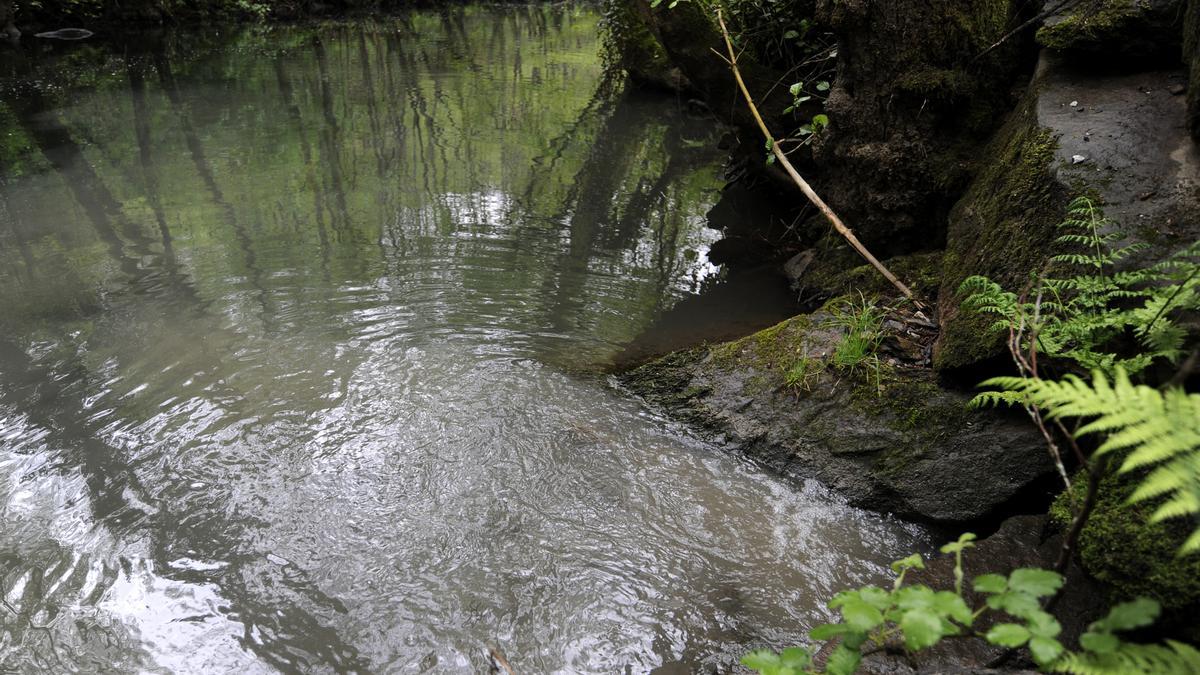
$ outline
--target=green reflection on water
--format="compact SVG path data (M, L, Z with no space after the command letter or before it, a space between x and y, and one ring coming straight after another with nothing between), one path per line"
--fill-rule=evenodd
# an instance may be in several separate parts
M112 296L134 291L231 317L239 330L274 335L329 318L314 297L330 300L358 284L383 284L396 299L437 288L413 332L440 329L496 330L514 333L517 348L564 365L583 366L603 360L711 271L699 254L713 237L702 222L717 186L709 124L688 119L675 104L625 91L598 61L598 17L593 11L568 4L504 9L467 7L353 23L243 29L215 36L167 35L85 47L44 46L7 56L3 66L16 77L0 108L4 186L0 191L0 319L12 335L78 320L112 307Z

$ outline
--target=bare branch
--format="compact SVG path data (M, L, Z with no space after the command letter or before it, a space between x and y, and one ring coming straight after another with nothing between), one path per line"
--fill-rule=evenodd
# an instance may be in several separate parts
M793 166L764 121L743 79L737 64L737 58L731 38L719 9L717 9L717 20L725 41L728 56L727 61L750 111L763 135L770 144L772 153L799 188L856 251L908 299L915 301L912 291L904 284L876 258L866 248L828 205L817 194Z

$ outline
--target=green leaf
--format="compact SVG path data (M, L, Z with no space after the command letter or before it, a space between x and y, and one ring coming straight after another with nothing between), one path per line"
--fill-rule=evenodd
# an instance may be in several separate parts
M977 592L993 594L1002 593L1006 591L1008 586L1007 580L1004 576L997 574L985 574L974 578L974 588Z
M1062 631L1061 625L1053 616L1046 612L1041 610L1030 613L1028 617L1028 627L1032 635L1049 638L1056 638Z
M826 664L826 673L829 675L853 675L857 669L861 659L861 654L857 648L852 649L843 644L837 647L830 656Z
M1091 626L1093 630L1114 631L1121 631L1134 629L1149 625L1157 619L1161 610L1159 603L1149 598L1139 598L1133 601L1119 604L1112 607L1107 616Z
M1087 632L1080 636L1080 645L1086 650L1098 654L1106 654L1116 651L1120 644L1120 640L1115 636L1110 633L1099 633Z
M1019 568L1010 574L1008 585L1010 589L1037 597L1052 595L1063 585L1063 576L1050 570L1034 568Z
M793 97L797 96L801 93L802 87L803 82L799 82L792 84L789 88L789 92Z
M973 620L973 613L961 596L949 591L940 591L935 594L934 606L942 615L947 616L964 625L969 626Z
M816 85L816 89L823 92L830 90L830 83L826 81L821 81Z
M915 585L902 588L896 594L896 603L898 607L905 610L930 608L935 605L936 595L934 591L928 587L923 585Z
M780 661L782 666L795 669L801 670L810 666L812 662L812 656L809 651L801 647L791 647L783 650L780 654Z
M915 609L905 613L899 624L904 636L905 643L908 649L917 650L929 647L937 643L944 636L942 620L937 614L926 609Z
M856 597L847 601L841 608L845 623L854 629L866 632L880 625L884 620L881 611L860 598Z
M1036 663L1040 665L1046 665L1054 661L1063 651L1062 645L1055 639L1043 637L1032 637L1029 642L1029 649Z
M825 127L829 125L830 121L827 115L823 114L818 114L813 116L812 120L812 124L814 129L821 128Z
M809 636L812 640L819 641L825 641L842 636L855 630L845 624L839 623L837 624L823 624L816 627L810 631Z
M859 597L865 602L873 606L882 611L892 604L892 599L891 594L883 589L876 586L864 586L858 590Z
M795 108L793 107L795 106L788 106L783 110L783 114L789 114L793 112Z
M1031 636L1029 632L1025 627L1018 624L1010 623L1001 623L992 627L984 637L989 643L1010 648L1014 648L1022 646L1029 640Z
M787 30L783 35L784 39L792 40L796 39L800 37L800 35L797 31L793 30Z
M896 561L891 564L892 572L899 573L904 570L911 569L924 569L925 567L921 554L913 554L905 558Z
M767 649L758 649L748 653L741 658L740 662L747 667L761 672L766 669L773 669L778 668L781 664L781 660L779 655L772 651Z
M945 544L939 549L943 553L957 553L974 546L973 541L977 538L974 533L967 532L961 534L957 541Z
M989 596L986 603L989 608L1002 610L1013 616L1025 618L1035 612L1041 611L1040 606L1036 598L1027 594L1009 591L1004 593Z

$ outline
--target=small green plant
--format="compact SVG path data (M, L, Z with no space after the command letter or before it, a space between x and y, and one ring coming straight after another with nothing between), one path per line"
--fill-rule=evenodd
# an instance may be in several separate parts
M835 367L851 374L865 373L879 384L880 376L880 361L878 357L878 351L883 339L883 322L886 315L885 310L872 301L860 295L858 300L849 299L833 307L831 324L843 328L846 332L834 349L831 361Z
M797 389L808 390L811 378L817 375L823 370L824 364L818 359L805 356L796 360L784 373L784 380L785 386L791 389Z
M840 613L841 621L812 629L809 637L816 642L836 643L821 670L816 663L816 649L794 646L779 652L763 649L748 652L740 662L762 675L794 675L809 674L850 675L857 670L865 653L891 649L914 653L933 647L945 639L978 639L1006 648L1026 648L1040 669L1052 672L1115 675L1119 673L1194 673L1200 664L1200 652L1182 643L1169 642L1165 645L1144 645L1123 642L1118 633L1152 624L1161 610L1157 602L1145 598L1114 606L1105 618L1092 624L1081 639L1082 652L1069 652L1058 638L1062 629L1058 620L1042 607L1045 599L1056 594L1065 582L1061 574L1040 568L1019 568L1006 575L990 573L973 578L972 589L983 602L972 608L964 592L963 554L974 546L975 534L966 533L940 550L954 556L954 589L935 589L923 584L905 584L907 573L926 567L918 553L893 563L892 569L897 575L890 590L871 585L839 593L827 604ZM974 629L984 615L995 620L984 633ZM1130 669L1131 665L1153 666L1145 669Z

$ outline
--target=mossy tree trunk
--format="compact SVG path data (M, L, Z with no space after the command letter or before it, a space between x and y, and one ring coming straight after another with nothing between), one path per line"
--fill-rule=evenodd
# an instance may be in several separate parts
M1026 42L1014 39L978 58L1021 20L1014 0L821 0L817 18L832 29L839 39L837 77L826 107L832 124L816 145L815 158L823 170L828 198L870 247L886 252L899 253L939 245L944 239L945 215L977 165L979 147L1011 104L1008 93Z

